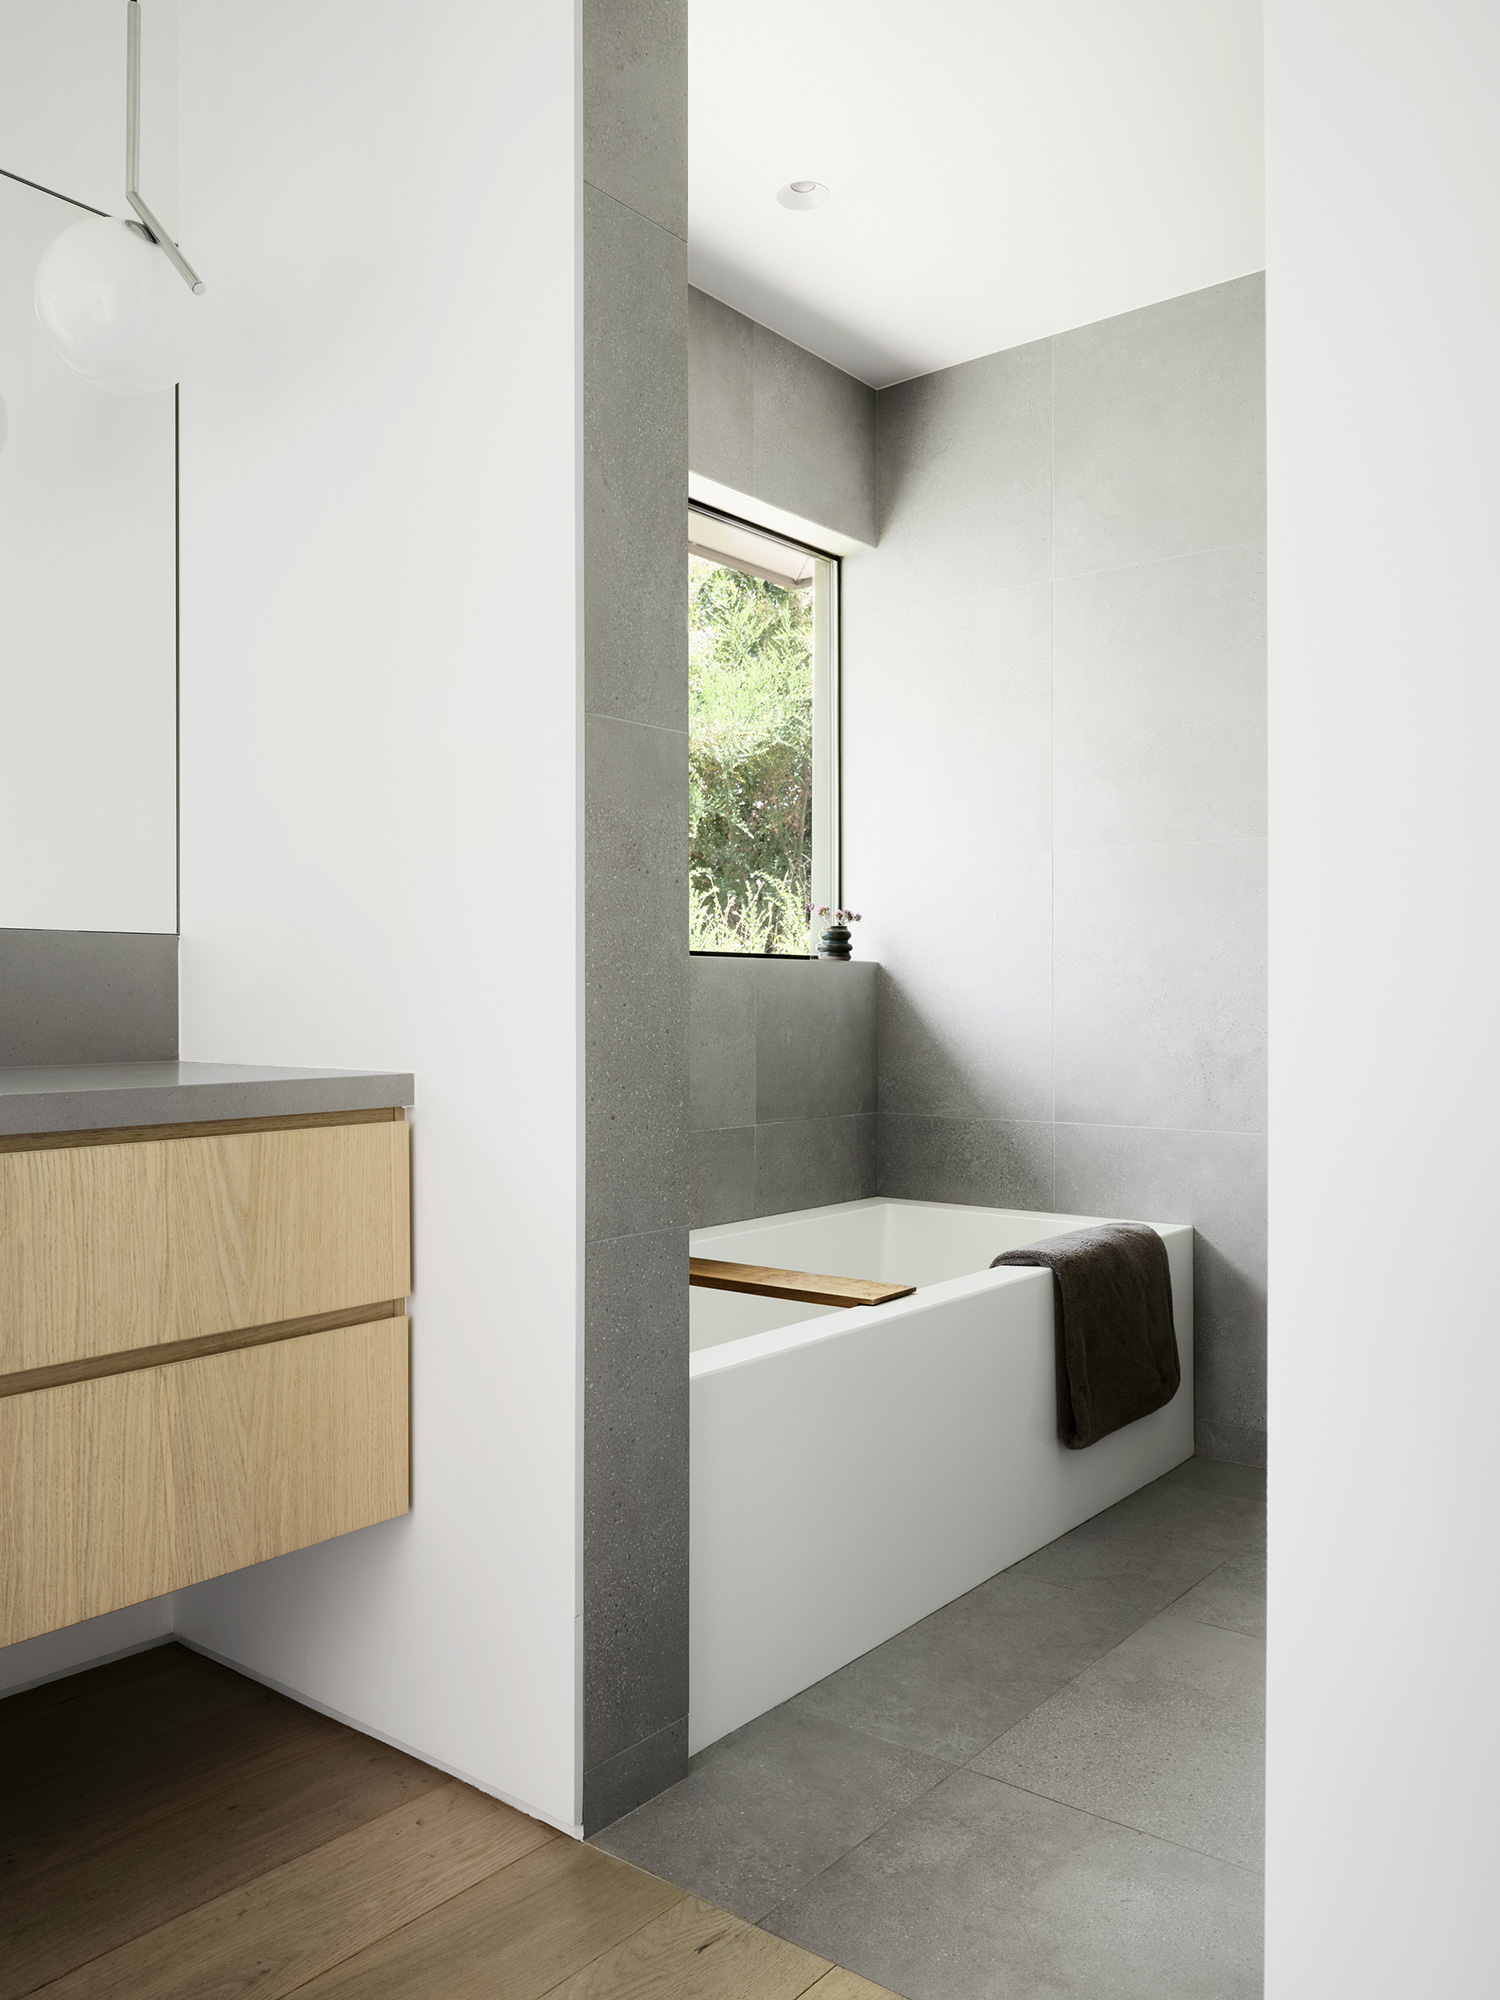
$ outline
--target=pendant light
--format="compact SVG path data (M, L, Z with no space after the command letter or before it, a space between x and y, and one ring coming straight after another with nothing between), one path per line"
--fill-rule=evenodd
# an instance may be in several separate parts
M206 288L139 194L140 50L140 0L127 0L126 197L138 220L94 216L65 230L44 252L36 274L34 297L37 316L48 341L67 364L105 389L125 394L163 390L178 381L196 331L191 298Z

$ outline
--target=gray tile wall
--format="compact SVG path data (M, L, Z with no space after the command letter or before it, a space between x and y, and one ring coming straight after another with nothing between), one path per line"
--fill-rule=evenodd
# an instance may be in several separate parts
M881 962L878 1183L881 1193L1192 1221L1197 1229L1199 1444L1209 1455L1265 1462L1265 677L1263 281L1254 276L896 386L878 396L880 546L844 563L844 888L867 913L860 943Z
M673 1782L686 1771L688 1418L686 1037L687 1033L687 687L684 505L687 482L687 0L586 0L583 12L583 186L586 1232L584 1404L583 1699L583 1824L593 1831Z
M0 1067L106 1062L175 1060L178 1054L178 939L174 934L0 929Z
M868 544L876 540L875 391L707 294L694 289L689 292L690 465L693 472L813 523Z
M694 956L691 961L689 1034L690 1224L697 1227L870 1196L876 1192L877 966L871 962Z

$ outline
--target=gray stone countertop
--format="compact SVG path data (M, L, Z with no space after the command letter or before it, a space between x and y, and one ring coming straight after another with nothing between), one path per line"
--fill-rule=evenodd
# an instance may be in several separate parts
M406 1106L415 1100L412 1074L355 1070L305 1069L222 1063L157 1061L0 1069L0 1135L89 1130Z

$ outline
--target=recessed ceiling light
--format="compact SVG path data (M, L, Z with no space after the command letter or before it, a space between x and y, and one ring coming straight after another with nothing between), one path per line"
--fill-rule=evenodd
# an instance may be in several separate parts
M815 181L802 179L790 183L778 190L776 198L782 206L796 210L804 210L822 207L830 198L830 190L824 185Z

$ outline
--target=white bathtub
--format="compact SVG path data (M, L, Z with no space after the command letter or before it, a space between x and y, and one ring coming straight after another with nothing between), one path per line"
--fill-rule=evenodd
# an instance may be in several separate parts
M1158 1224L1170 1261L1183 1382L1172 1404L1077 1453L1056 1440L1052 1277L1043 1269L987 1267L999 1252L1105 1218L874 1199L701 1230L690 1237L694 1255L916 1284L915 1295L875 1308L822 1308L691 1287L691 1559L690 1748L695 1751L781 1702L1188 1458L1193 1452L1192 1228Z

